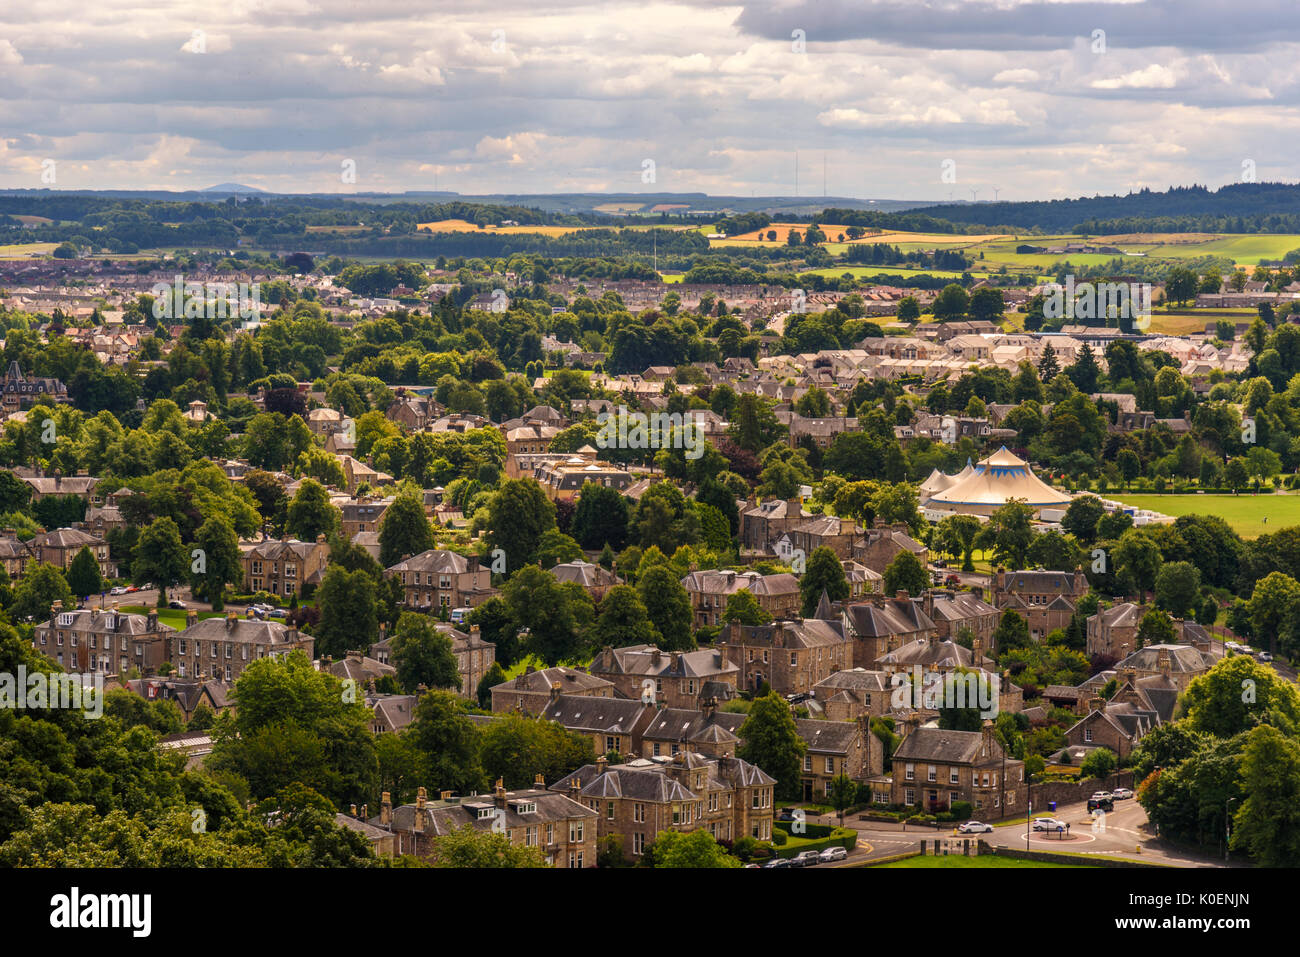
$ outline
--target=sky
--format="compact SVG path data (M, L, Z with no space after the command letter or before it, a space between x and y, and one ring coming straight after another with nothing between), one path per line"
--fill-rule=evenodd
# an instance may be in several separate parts
M463 193L704 192L716 195L829 195L918 200L1063 198L1180 185L1300 179L1300 23L1295 0L1086 0L773 0L765 3L669 2L318 0L12 0L0 7L0 187L190 189L234 182L280 192L356 192L443 189Z

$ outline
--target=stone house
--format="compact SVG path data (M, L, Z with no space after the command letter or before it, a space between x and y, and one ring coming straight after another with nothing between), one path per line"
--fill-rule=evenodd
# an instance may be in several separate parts
M624 856L637 860L660 831L689 832L705 828L718 841L731 842L742 836L771 840L774 779L755 766L736 757L708 758L685 750L674 757L651 760L642 758L612 767L599 758L550 786L552 790L568 794L596 812L598 838L614 834L622 839Z
M903 551L911 551L924 567L928 559L928 548L911 537L910 530L906 523L896 523L888 524L878 521L875 527L865 532L864 536L853 543L851 557L872 569L883 574L891 562Z
M1038 642L1053 630L1067 627L1073 615L1079 599L1088 591L1089 585L1080 566L1074 572L1037 570L1008 572L999 567L994 578L992 592L993 604L999 611L1014 610L1026 620L1031 637Z
M250 593L264 591L287 597L301 593L304 585L318 585L324 576L329 558L329 548L323 535L319 535L315 542L304 542L286 537L279 539L267 539L257 542L240 542L243 571L243 587Z
M265 657L283 658L295 650L303 650L309 658L314 657L314 639L283 623L252 618L241 619L232 610L223 618L217 617L198 620L197 613L191 609L187 615L188 627L173 637L175 653L171 660L180 678L205 676L218 678L230 685L250 663Z
M569 731L589 737L596 754L634 755L640 751L642 733L655 715L655 705L635 699L564 694L559 686L552 686L550 700L540 712L538 719L557 722Z
M171 660L173 638L176 629L159 622L156 611L146 615L119 613L116 603L110 608L63 609L62 602L56 600L51 607L51 618L46 622L36 624L31 642L37 651L56 662L67 672L84 673L96 672L125 675L134 667L143 675L154 675L162 663Z
M82 548L89 548L98 563L101 576L107 578L117 578L117 564L111 559L109 546L104 538L78 528L63 528L38 535L27 543L27 549L37 562L52 564L66 572Z
M798 497L787 500L774 499L764 502L756 499L741 510L739 535L742 549L767 553L783 535L806 522L812 515L804 510Z
M537 670L530 664L522 674L491 688L491 710L496 713L518 712L527 715L539 715L552 700L554 689L567 696L578 696L611 698L615 696L614 686L612 682L573 668L561 666Z
M844 635L842 622L807 619L800 621L780 621L758 626L725 624L715 643L740 670L741 688L757 691L765 681L779 695L809 694L818 682L835 672L852 666L853 642Z
M539 847L550 866L573 868L595 867L596 861L596 814L586 803L575 800L570 794L546 788L544 782L538 780L533 788L508 792L499 779L492 794L462 797L444 791L438 800L429 801L424 787L418 789L415 803L393 807L389 792L383 792L380 815L370 819L367 823L395 836L395 853L428 858L436 852L436 839L468 826L477 830L502 832L514 847Z
M862 781L872 775L883 773L884 744L868 729L869 718L864 717L854 721L795 719L796 729L805 746L801 772L802 797L804 801L825 800L830 794L832 781L842 774L854 781Z
M497 592L491 585L491 574L488 568L482 568L478 555L464 555L448 550L432 549L406 559L386 569L385 577L400 577L403 585L405 607L410 610L429 612L443 608L476 607Z
M842 613L845 635L853 640L853 651L851 667L875 669L880 658L910 642L927 639L937 633L937 626L925 613L919 602L913 599L904 591L893 597L872 596L870 600L846 605Z
M665 652L651 645L643 644L614 649L605 648L593 659L588 669L591 674L612 682L618 695L633 700L652 700L670 708L698 709L702 703L711 699L728 700L736 695L740 670L721 649Z
M1025 812L1027 792L1023 762L1007 756L995 737L991 720L986 720L980 733L922 727L914 730L904 738L892 757L892 780L887 800L882 800L883 790L875 794L877 802L921 807L930 813L950 809L955 801L971 803L974 818L993 820Z
M690 599L696 628L721 625L723 613L731 596L743 590L748 590L760 606L774 618L792 618L798 615L801 602L801 596L798 579L793 574L783 573L764 575L754 572L737 572L733 570L701 570L690 573L680 580Z

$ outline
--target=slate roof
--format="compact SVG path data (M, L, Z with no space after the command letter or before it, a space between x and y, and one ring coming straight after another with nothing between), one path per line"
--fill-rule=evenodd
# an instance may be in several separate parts
M929 761L952 764L979 764L983 735L979 732L955 731L921 727L907 735L894 753L893 759L914 762ZM986 760L992 760L991 754Z
M851 722L805 719L795 719L796 730L805 743L810 753L845 755L850 751L854 741L860 733L860 726L855 722Z
M533 692L548 692L553 688L558 686L563 694L613 687L611 682L570 667L559 666L550 668L524 672L503 683L493 686L492 690L521 690Z
M539 716L543 720L556 721L569 729L598 733L630 734L648 707L639 700L562 694L547 704Z

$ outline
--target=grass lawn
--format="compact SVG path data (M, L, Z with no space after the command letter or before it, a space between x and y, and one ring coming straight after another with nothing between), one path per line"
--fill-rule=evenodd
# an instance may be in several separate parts
M1300 496L1288 494L1231 495L1199 494L1165 495L1149 494L1108 493L1107 497L1136 507L1148 509L1176 517L1189 514L1215 515L1221 517L1244 538L1254 538L1264 533L1295 525L1300 525Z
M922 855L876 866L880 868L896 868L927 869L950 868L1085 868L1092 865L1082 864L1077 865L1031 860L1022 860L991 855L972 857L953 855L944 856Z
M120 608L123 613L136 614L146 614L156 610L159 622L167 625L179 631L183 631L187 626L186 620L187 612L175 609L160 609L148 608L142 605L127 605ZM199 618L224 617L224 612L216 613L217 612L199 612Z

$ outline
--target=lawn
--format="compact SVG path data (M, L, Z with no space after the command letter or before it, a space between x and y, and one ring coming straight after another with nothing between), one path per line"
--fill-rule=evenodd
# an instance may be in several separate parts
M186 630L187 624L187 612L174 609L161 609L147 608L142 605L127 605L120 608L121 612L129 614L148 614L153 611L157 611L159 622L180 631ZM211 612L199 612L199 618L224 617L224 612L219 613Z
M1254 538L1264 533L1300 524L1300 496L1289 494L1232 495L1198 494L1165 495L1147 494L1108 493L1107 497L1135 507L1148 509L1175 517L1191 514L1215 515L1221 517L1244 538Z
M926 869L949 868L1086 868L1093 865L1081 864L1075 865L1033 860L1023 860L992 855L983 855L975 857L956 855L939 856L929 855L921 855L875 866L879 868L897 868Z

